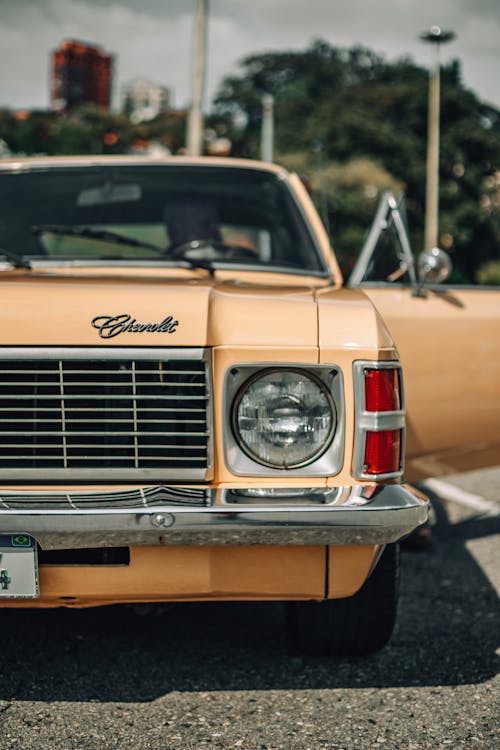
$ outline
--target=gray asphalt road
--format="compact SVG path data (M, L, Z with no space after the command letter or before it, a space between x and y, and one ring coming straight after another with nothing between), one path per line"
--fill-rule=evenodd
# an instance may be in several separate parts
M497 750L500 745L499 720L500 712L498 670L500 614L493 581L500 568L500 516L480 514L465 503L436 503L435 543L430 551L403 554L403 585L398 626L389 646L376 656L350 661L304 658L294 653L286 642L282 607L277 604L189 604L138 610L116 607L84 611L2 612L0 623L0 750L107 750L112 748L144 750L235 748L262 750L349 750L382 749ZM450 478L452 485L500 502L500 470Z

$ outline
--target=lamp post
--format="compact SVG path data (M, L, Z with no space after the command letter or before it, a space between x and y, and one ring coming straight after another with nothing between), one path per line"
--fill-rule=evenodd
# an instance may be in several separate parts
M270 94L264 94L262 97L262 115L261 138L261 159L264 161L273 162L274 140L274 97Z
M192 102L188 117L187 142L187 154L195 156L200 155L202 150L203 130L203 121L202 110L205 76L206 38L206 32L207 0L198 0L195 39L193 54L193 69Z
M420 35L420 39L433 45L435 54L433 67L431 68L429 80L427 156L426 169L426 196L424 249L432 249L438 245L439 213L439 151L440 129L440 45L455 39L455 34L450 31L444 31L440 26L432 26L430 30Z

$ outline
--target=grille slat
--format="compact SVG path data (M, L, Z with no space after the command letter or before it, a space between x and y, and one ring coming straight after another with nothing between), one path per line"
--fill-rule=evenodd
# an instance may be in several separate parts
M110 358L86 360L67 357L27 360L25 350L19 358L0 359L0 474L12 480L19 469L19 477L36 478L36 470L55 469L54 477L73 476L96 467L96 479L115 476L121 467L129 478L133 469L140 478L141 472L154 470L158 478L186 477L186 470L194 471L197 479L204 477L209 464L209 382L206 361L162 358L155 362L150 351L143 358L119 359L114 351Z
M140 431L136 430L124 431L107 431L106 435L113 436L126 436L130 437L143 436L158 436L159 432L149 431ZM78 436L99 436L103 433L99 431L72 431L64 429L58 432L63 436L71 437ZM191 436L208 435L208 432L162 431L160 434L168 436ZM37 436L48 436L53 437L55 431L42 430L38 431L29 431L23 430L23 435L28 437ZM0 437L10 436L17 433L13 431L0 431Z
M178 412L177 408L169 407L159 407L155 408L149 407L138 407L138 411L143 412L153 412L157 413L170 412ZM29 414L33 413L33 407L18 407L6 407L2 409L2 413L6 413L15 412L21 414L25 412ZM91 412L95 413L95 408L85 407L66 407L66 412L71 411L76 411L79 413ZM185 408L183 405L183 411L187 413L197 413L204 414L206 410L203 408ZM58 409L53 407L41 407L37 406L36 412L57 412ZM126 412L130 411L130 407L113 407L113 413ZM9 418L9 422L16 421Z
M38 389L43 388L59 388L59 383L55 381L48 381L42 382L36 381L27 381L7 382L0 380L0 384L2 388L8 387L17 389L21 388L25 389L34 388ZM128 386L127 382L110 383L105 381L73 381L66 383L66 387L83 387L87 388L92 387L121 388ZM195 383L178 382L174 383L169 383L161 384L166 388L177 388L181 387L196 388L205 388L205 383ZM138 381L142 387L155 387L157 384Z
M83 448L90 450L95 449L101 449L103 445L96 443L72 443L71 447L76 449ZM144 448L151 449L177 449L179 446L175 444L168 444L159 443L155 444L149 444ZM26 443L20 443L14 444L12 443L1 447L3 451L21 449L26 449ZM204 446L188 445L190 446L185 445L181 448L186 451L202 451ZM56 443L44 444L39 448L45 450L51 448L61 448L60 444ZM4 455L4 454L0 451L0 455Z
M135 461L134 453L130 455L120 456L93 456L91 457L93 461L111 462L116 461L123 461L125 457L132 465ZM174 461L178 461L178 457L170 457L166 456L162 457L148 456L147 458L148 462L163 462L167 464ZM182 460L186 462L200 462L200 457L185 456ZM43 456L43 461L60 461L62 457L53 456L47 457ZM20 459L30 459L30 455L22 455L20 454L15 458Z
M104 420L108 424L119 424L124 423L128 424L130 420L122 419L110 419L106 420L98 419L71 419L72 424L102 424ZM161 420L159 419L141 419L142 424L166 424L176 422L178 420L168 419ZM24 419L9 419L8 424L32 424L33 419L29 418ZM59 419L51 419L43 418L43 424L60 424L61 420ZM197 424L204 423L204 420L183 420L183 424ZM8 433L4 432L3 434L10 434L10 430Z
M94 400L124 400L128 398L132 399L132 396L105 394L106 395L94 394L69 394L65 394L65 400L72 400L85 399L90 397ZM148 401L153 398L161 400L174 400L178 401L191 400L206 400L206 395L192 395L188 396L166 395L160 395L144 394ZM11 400L16 399L23 400L33 400L33 395L29 394L2 394L6 399ZM58 394L40 394L36 393L36 400L56 400ZM2 385L0 381L0 390L2 389Z
M32 370L17 370L13 369L8 371L8 375L34 375L38 376L43 375L57 374L57 369ZM101 375L113 375L114 378L127 372L126 370L107 370L103 368L103 369L99 371ZM141 370L141 374L146 375L159 375L164 376L168 373L164 370L160 368L156 370L151 370L145 369ZM182 375L199 375L201 374L199 370L177 370L173 373L176 377ZM90 375L94 374L94 370L75 370L74 367L71 371L71 375ZM0 377L4 374L0 373Z

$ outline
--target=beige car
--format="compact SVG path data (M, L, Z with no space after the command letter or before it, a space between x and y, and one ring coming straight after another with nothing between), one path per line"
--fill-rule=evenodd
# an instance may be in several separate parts
M0 607L82 607L120 603L217 600L276 600L286 602L290 631L299 647L314 653L351 656L382 648L391 635L397 608L398 541L427 520L428 500L404 481L500 462L500 291L429 286L418 277L403 238L391 269L372 280L378 243L371 241L347 288L322 225L301 180L277 166L242 160L173 158L160 161L119 157L20 160L0 163ZM427 282L439 273L427 258ZM396 221L400 215L390 199L387 206Z

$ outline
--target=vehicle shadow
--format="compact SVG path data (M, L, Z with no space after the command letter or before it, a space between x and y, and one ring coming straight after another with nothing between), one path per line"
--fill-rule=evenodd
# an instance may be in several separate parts
M500 613L496 593L465 545L466 540L500 532L500 518L479 518L450 526L444 507L436 502L435 542L429 551L402 554L403 584L398 624L390 644L379 653L362 659L336 660L301 656L292 650L286 638L283 608L279 603L188 603L170 606L109 607L78 611L68 610L33 611L4 609L1 615L0 700L133 702L152 701L172 691L206 691L310 689L456 685L478 683L491 678L497 671L495 634L500 633Z

